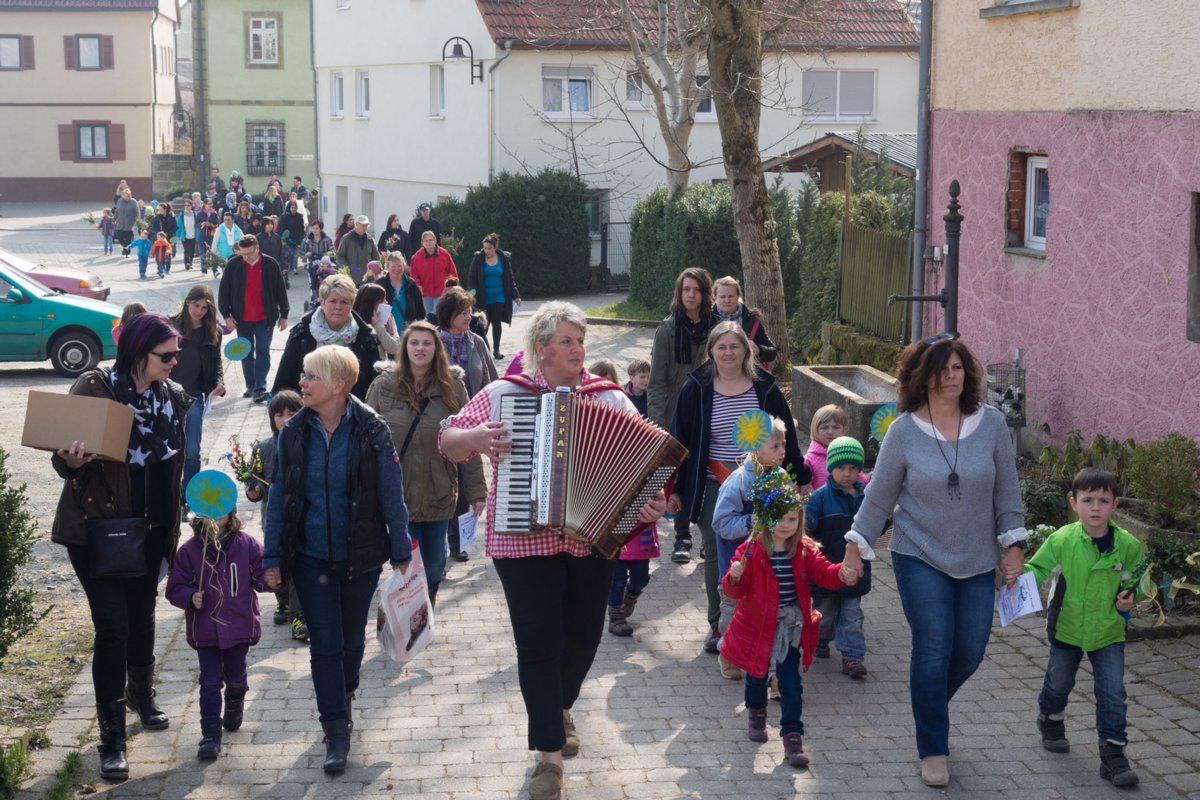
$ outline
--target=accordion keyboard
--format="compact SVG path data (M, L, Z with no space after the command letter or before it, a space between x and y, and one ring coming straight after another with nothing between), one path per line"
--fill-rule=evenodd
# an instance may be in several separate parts
M496 474L496 504L493 531L507 533L532 533L535 520L535 474L534 465L537 424L542 399L539 394L504 394L500 399L500 418L507 429L509 438L513 445L512 452L500 462Z

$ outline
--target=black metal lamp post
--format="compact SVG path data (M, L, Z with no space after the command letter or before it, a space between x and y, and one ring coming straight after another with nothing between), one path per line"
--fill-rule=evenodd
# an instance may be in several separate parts
M915 303L936 302L944 308L944 332L957 334L958 287L959 267L959 248L961 237L962 216L958 199L961 190L959 182L955 178L951 183L949 189L950 200L947 213L943 217L945 225L947 251L946 256L945 285L937 295L891 295L888 299L888 305L900 301Z
M472 47L469 41L459 36L453 36L444 43L442 51L442 61L451 60L468 59L471 69L471 84L473 85L476 81L483 82L483 60L475 61ZM447 49L452 43L453 47L447 56Z

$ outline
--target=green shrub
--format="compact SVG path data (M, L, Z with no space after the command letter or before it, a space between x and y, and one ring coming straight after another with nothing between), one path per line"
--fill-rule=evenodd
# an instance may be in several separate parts
M1164 438L1139 445L1133 455L1128 474L1128 483L1133 496L1146 503L1150 510L1169 526L1185 521L1187 510L1193 503L1200 488L1200 447L1192 438L1176 433L1170 433Z
M10 486L10 476L7 466L8 453L0 447L0 662L4 659L13 643L34 628L50 609L39 612L34 611L34 591L29 588L22 588L19 581L20 570L29 561L36 534L36 522L27 508L26 485Z
M1136 447L1132 439L1118 440L1096 435L1088 447L1084 449L1080 430L1072 430L1067 433L1062 447L1044 446L1037 463L1050 467L1052 476L1063 481L1071 481L1080 470L1089 467L1103 469L1113 474L1117 481L1119 494L1123 492L1127 479L1127 475Z
M831 191L822 196L816 185L809 181L798 193L796 209L798 242L790 260L795 263L784 271L794 275L795 287L790 295L789 311L792 315L790 330L792 346L799 363L812 363L820 351L822 322L836 322L840 220L843 213L844 193Z
M442 224L443 232L462 239L461 251L453 254L464 283L473 253L480 248L483 237L492 232L500 234L502 250L512 251L516 283L524 296L553 296L578 292L587 288L590 278L590 242L586 205L589 196L587 185L570 173L546 169L535 175L500 174L490 184L471 187L464 198L440 203L433 211Z
M1192 585L1200 584L1200 561L1193 565L1187 560L1200 550L1200 545L1193 540L1186 540L1170 533L1151 536L1146 549L1146 558L1150 565L1151 575L1157 579L1168 576L1176 580L1182 580Z
M1029 535L1026 541L1025 550L1027 556L1031 556L1036 553L1048 538L1050 534L1057 530L1061 526L1048 524L1040 524L1028 529Z
M7 800L14 795L19 786L28 761L26 748L23 742L18 740L0 749L0 800Z
M1067 493L1058 482L1023 479L1020 483L1021 496L1025 511L1024 525L1028 531L1040 525L1048 525L1057 528L1066 523L1068 505Z

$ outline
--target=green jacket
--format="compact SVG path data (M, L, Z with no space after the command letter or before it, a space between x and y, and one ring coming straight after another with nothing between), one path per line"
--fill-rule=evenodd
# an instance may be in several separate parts
M1058 566L1062 570L1052 589L1048 612L1049 634L1061 643L1077 646L1088 653L1125 639L1125 620L1115 608L1116 596L1121 591L1122 573L1134 574L1144 557L1141 542L1126 531L1110 523L1114 533L1114 549L1102 556L1079 521L1053 532L1025 566L1041 581L1050 576Z

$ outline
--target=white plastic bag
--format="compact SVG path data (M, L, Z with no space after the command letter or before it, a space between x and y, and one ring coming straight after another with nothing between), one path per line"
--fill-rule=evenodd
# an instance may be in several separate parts
M425 570L419 550L414 544L410 566L404 574L394 569L380 588L377 618L377 640L389 658L401 664L411 660L433 640L434 620L429 596Z

